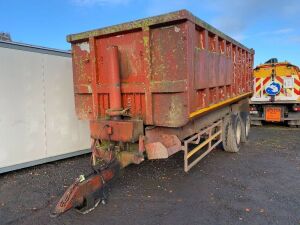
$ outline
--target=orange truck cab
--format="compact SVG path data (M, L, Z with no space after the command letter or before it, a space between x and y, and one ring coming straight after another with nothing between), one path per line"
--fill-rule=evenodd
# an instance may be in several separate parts
M253 72L254 78L254 93L251 99L250 104L251 123L255 125L261 125L262 121L277 122L286 122L290 126L300 126L300 71L298 67L288 62L280 62L275 58L274 58L267 61L267 62L256 67Z

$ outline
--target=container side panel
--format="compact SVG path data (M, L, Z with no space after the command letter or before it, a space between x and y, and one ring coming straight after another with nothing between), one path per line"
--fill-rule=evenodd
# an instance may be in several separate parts
M212 105L220 102L251 91L251 85L252 77L251 69L253 65L253 55L240 47L234 46L230 42L219 37L217 35L207 31L203 28L196 26L195 32L194 61L194 80L193 93L190 93L191 99L190 108L190 112L194 112L202 108L208 107Z
M124 108L128 108L129 107L131 112L135 112L134 113L135 118L139 118L144 120L145 121L146 110L145 101L145 95L141 93L129 93L127 94L122 94L122 104Z
M143 35L141 30L135 30L133 31L110 36L99 37L96 41L97 65L98 79L97 81L99 96L100 117L105 117L106 110L110 108L109 95L109 78L110 74L109 67L109 63L107 55L107 50L109 46L117 46L118 48L119 62L121 85L122 104L123 108L129 108L129 112L132 116L145 119L145 102L144 87L146 76L144 72L144 66L145 68L144 59L145 55Z
M153 95L153 112L154 124L160 126L175 127L182 126L188 121L187 114L188 116L187 94L186 90L187 86L187 31L185 22L172 25L153 28L151 31L151 65L153 89L157 89Z
M92 80L92 76L90 56L90 47L88 41L82 41L84 42L74 44L72 45L73 65L73 78L75 97L75 105L76 113L79 119L93 119L93 109L92 88L91 84Z
M206 51L196 48L195 51L195 72L194 85L196 90L203 89L207 87L208 87L209 83L208 68L209 70L208 63L209 59L207 55Z
M185 54L187 46L187 36L184 22L180 24L173 25L166 27L162 27L156 28L151 30L151 57L152 79L154 81L178 80L185 79L186 71L187 59Z
M164 93L166 94L155 94L153 95L153 99L154 117L155 125L160 126L174 127L178 127L182 126L188 121L186 116L187 110L187 103L186 94L182 93L176 93L168 94Z
M83 36L72 43L74 55L74 75L76 112L79 118L91 119L96 106L98 117L104 117L106 110L110 108L110 75L107 48L112 45L117 46L118 50L121 84L121 100L123 108L130 108L130 114L134 117L143 119L146 125L155 125L171 127L182 126L187 123L190 118L197 115L197 111L251 91L251 69L253 65L253 52L245 48L230 38L211 28L205 23L200 23L195 24L195 20L189 17L172 21L168 19L167 23L156 23L151 20L144 20L152 23L134 23L123 26L119 25L117 30L107 28L94 33L89 33L95 44L95 61L89 58L89 48ZM97 82L96 86L91 87L90 82L96 78ZM93 71L90 70L93 63Z
M109 77L109 64L107 54L107 48L110 46L117 46L119 54L119 61L121 81L123 83L128 83L143 82L145 78L145 74L143 74L144 61L143 59L144 55L143 48L143 40L142 31L133 32L122 34L106 37L101 37L96 40L97 62L99 75L98 78L98 84L104 85L108 83Z

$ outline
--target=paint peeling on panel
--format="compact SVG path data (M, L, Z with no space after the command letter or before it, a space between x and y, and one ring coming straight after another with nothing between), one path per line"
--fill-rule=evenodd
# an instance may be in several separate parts
M174 31L178 33L179 31L180 33L180 28L176 26L174 27Z
M90 47L88 42L81 42L83 43L78 43L77 45L80 49L82 51L88 51L86 52L90 53Z

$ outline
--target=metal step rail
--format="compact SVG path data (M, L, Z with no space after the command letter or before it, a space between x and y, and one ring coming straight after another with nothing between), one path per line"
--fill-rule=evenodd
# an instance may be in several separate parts
M184 141L184 144L182 145L182 149L184 152L184 171L187 172L194 166L209 153L222 141L222 120L219 120L203 130ZM190 162L191 157L201 150L207 146L207 149L200 155ZM190 149L190 144L191 144L198 145L192 149ZM202 139L205 138L204 140Z

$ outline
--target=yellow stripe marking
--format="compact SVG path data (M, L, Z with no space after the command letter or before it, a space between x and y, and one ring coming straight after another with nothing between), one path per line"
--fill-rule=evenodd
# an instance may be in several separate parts
M231 103L240 99L244 97L249 96L253 93L252 92L248 92L248 93L243 94L230 99L225 100L215 104L198 110L191 113L190 113L189 117L191 118L201 114L208 111L212 110L224 105Z

